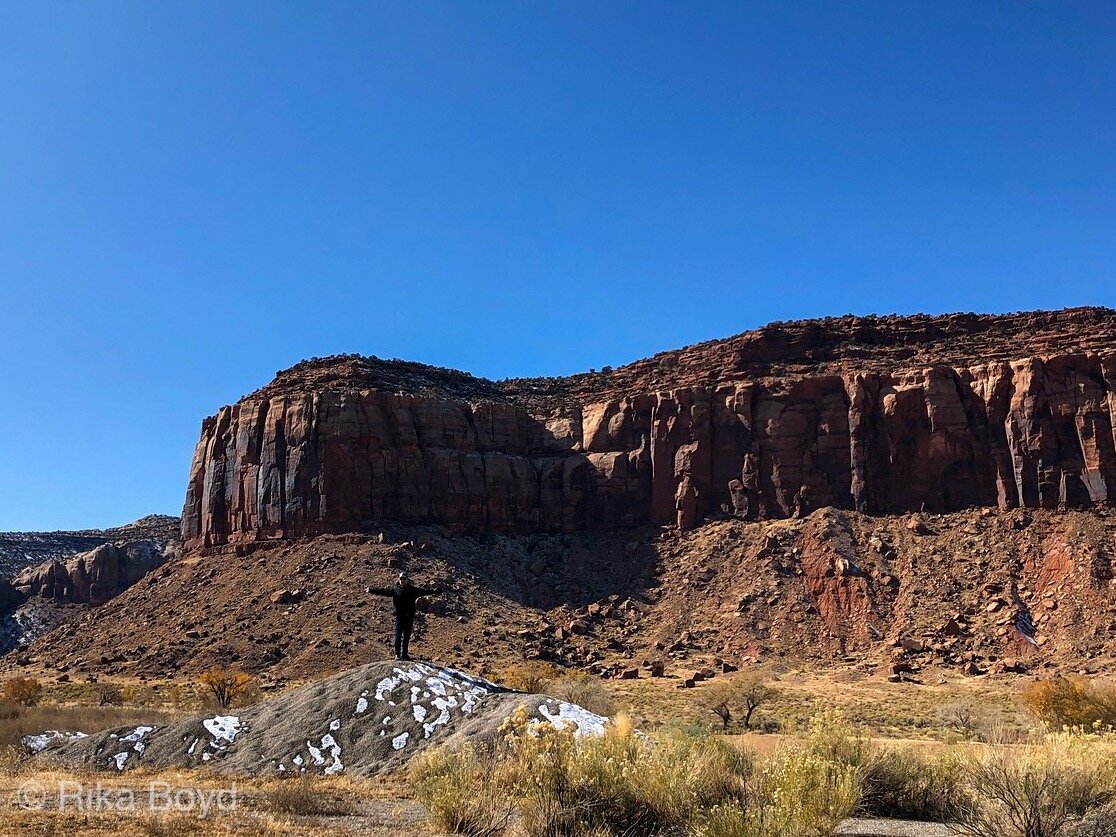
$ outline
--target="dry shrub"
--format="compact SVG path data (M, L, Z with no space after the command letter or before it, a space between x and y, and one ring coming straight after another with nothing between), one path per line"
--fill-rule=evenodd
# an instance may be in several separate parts
M855 811L860 795L858 776L854 768L828 761L814 753L807 747L791 746L769 759L753 784L747 804L720 804L712 808L700 830L702 837L828 837L840 821Z
M1095 812L1116 797L1116 763L1111 744L1098 737L1076 732L1049 736L1041 745L1026 747L988 747L965 764L964 771L972 792L959 826L962 833L978 837L1069 837L1078 820Z
M1116 803L1110 803L1102 807L1098 808L1087 814L1079 821L1070 825L1067 829L1067 837L1116 837Z
M571 674L546 682L544 686L546 693L560 700L580 706L596 714L608 717L614 713L615 707L611 694L599 679L582 674Z
M1076 728L1092 730L1116 730L1116 684L1076 677L1054 678L1029 684L1023 692L1022 701L1025 707L1049 729L1055 731Z
M28 751L23 746L12 744L2 744L0 748L0 775L11 775L20 773L26 768L30 758Z
M234 702L242 705L252 702L258 692L253 678L244 672L231 668L213 667L199 676L199 681L218 708L226 709L232 706Z
M960 818L969 800L959 759L950 753L931 759L908 748L881 748L853 728L840 712L831 709L815 717L801 746L822 761L855 769L860 789L860 807L865 813L886 818L952 822Z
M755 770L750 755L703 731L667 728L650 735L638 734L623 717L610 725L603 737L577 739L570 730L532 720L522 707L501 727L502 740L482 758L473 747L434 750L412 768L411 781L420 800L431 810L435 827L458 833L491 835L503 828L514 810L518 815L516 830L526 837L612 837L623 835L708 835L712 837L805 837L830 833L837 822L851 811L858 795L856 770L822 760L805 747L789 748Z
M42 697L43 687L40 681L34 677L24 676L16 676L5 681L3 695L5 700L27 707L36 705Z
M472 837L493 837L502 833L510 821L514 810L514 804L505 793L503 783L497 780L501 770L489 758L481 756L472 746L466 745L455 749L437 748L416 759L410 768L409 779L417 797L429 811L432 824L440 831Z
M119 706L124 704L124 693L121 687L114 684L101 684L98 688L98 703L102 706Z
M355 808L352 800L334 795L308 774L301 774L280 781L266 793L267 805L275 813L308 816L344 816L354 814Z
M957 822L971 802L965 784L963 767L958 756L949 753L935 757L928 757L908 747L891 747L877 751L860 770L863 787L862 810L867 814L881 817L936 822Z
M959 736L962 740L981 741L988 740L992 729L992 724L985 710L977 702L967 699L962 699L944 706L937 715L944 725Z
M527 661L504 669L500 674L499 679L501 683L515 690L528 693L541 693L547 684L561 676L561 670L555 666L539 661Z
M142 833L151 837L186 837L190 835L206 834L211 831L208 824L197 816L179 813L160 812L143 814L136 818L136 822Z

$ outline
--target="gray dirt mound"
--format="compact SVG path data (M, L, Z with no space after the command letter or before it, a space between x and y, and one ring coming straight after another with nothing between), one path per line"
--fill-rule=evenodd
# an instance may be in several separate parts
M355 668L226 715L205 715L161 727L118 728L70 741L58 739L46 746L38 756L71 768L121 771L137 768L175 768L201 766L235 774L272 775L305 772L366 776L396 770L427 748L453 740L489 738L518 706L524 706L534 718L572 727L578 735L601 734L606 720L580 707L543 695L517 692L455 670L421 662L378 662Z

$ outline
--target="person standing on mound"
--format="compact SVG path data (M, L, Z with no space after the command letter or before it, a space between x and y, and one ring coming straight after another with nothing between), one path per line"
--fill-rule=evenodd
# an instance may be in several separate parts
M395 620L395 640L394 644L395 660L410 660L409 651L409 644L413 629L417 599L423 596L442 594L442 588L426 589L414 586L406 572L400 572L396 584L390 587L377 588L367 587L367 593L380 596L391 597L393 601Z

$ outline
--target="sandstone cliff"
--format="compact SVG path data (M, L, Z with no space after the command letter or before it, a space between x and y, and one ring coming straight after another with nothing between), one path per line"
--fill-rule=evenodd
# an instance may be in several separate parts
M180 518L157 514L146 516L123 526L111 528L69 531L25 532L0 532L0 577L11 577L25 568L53 560L62 561L75 554L88 551L103 543L150 539L165 543L177 543L181 527Z
M23 600L35 596L61 603L102 604L117 595L166 561L175 547L166 548L156 541L145 540L116 544L102 544L89 551L71 557L63 561L51 560L25 570L10 581L10 588Z
M354 530L386 522L442 524L456 531L563 532L667 523L688 527L713 514L758 519L796 517L826 505L877 514L912 511L947 512L974 506L1057 508L1105 504L1116 489L1116 313L1102 308L1000 316L846 318L783 324L661 355L620 368L560 379L492 381L411 363L347 356L305 362L279 374L274 382L206 420L193 459L182 521L183 541L188 548Z

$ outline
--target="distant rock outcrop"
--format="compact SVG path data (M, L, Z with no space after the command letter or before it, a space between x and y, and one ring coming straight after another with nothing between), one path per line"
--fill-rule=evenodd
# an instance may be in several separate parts
M10 587L21 601L35 596L61 603L101 604L114 597L148 573L164 563L172 553L173 547L166 548L158 542L147 540L122 543L118 546L111 543L100 545L89 551L71 557L64 561L51 560L25 570L11 580ZM4 594L0 587L0 598Z
M0 614L5 614L15 609L18 605L22 603L23 599L19 592L14 589L8 579L0 578Z
M375 523L441 524L456 531L557 532L671 523L689 528L712 514L757 519L796 517L827 505L876 514L916 511L947 512L974 506L1058 508L1104 504L1116 490L1116 313L1103 308L1000 316L846 318L783 324L665 354L615 370L560 379L492 381L412 363L345 356L299 363L262 389L205 421L194 458L181 522L187 548L353 530Z
M34 532L0 532L0 576L7 577L14 575L26 568L51 560L64 560L72 555L90 550L103 543L150 539L165 544L179 541L180 525L179 518L167 515L149 515L122 526L104 529Z

